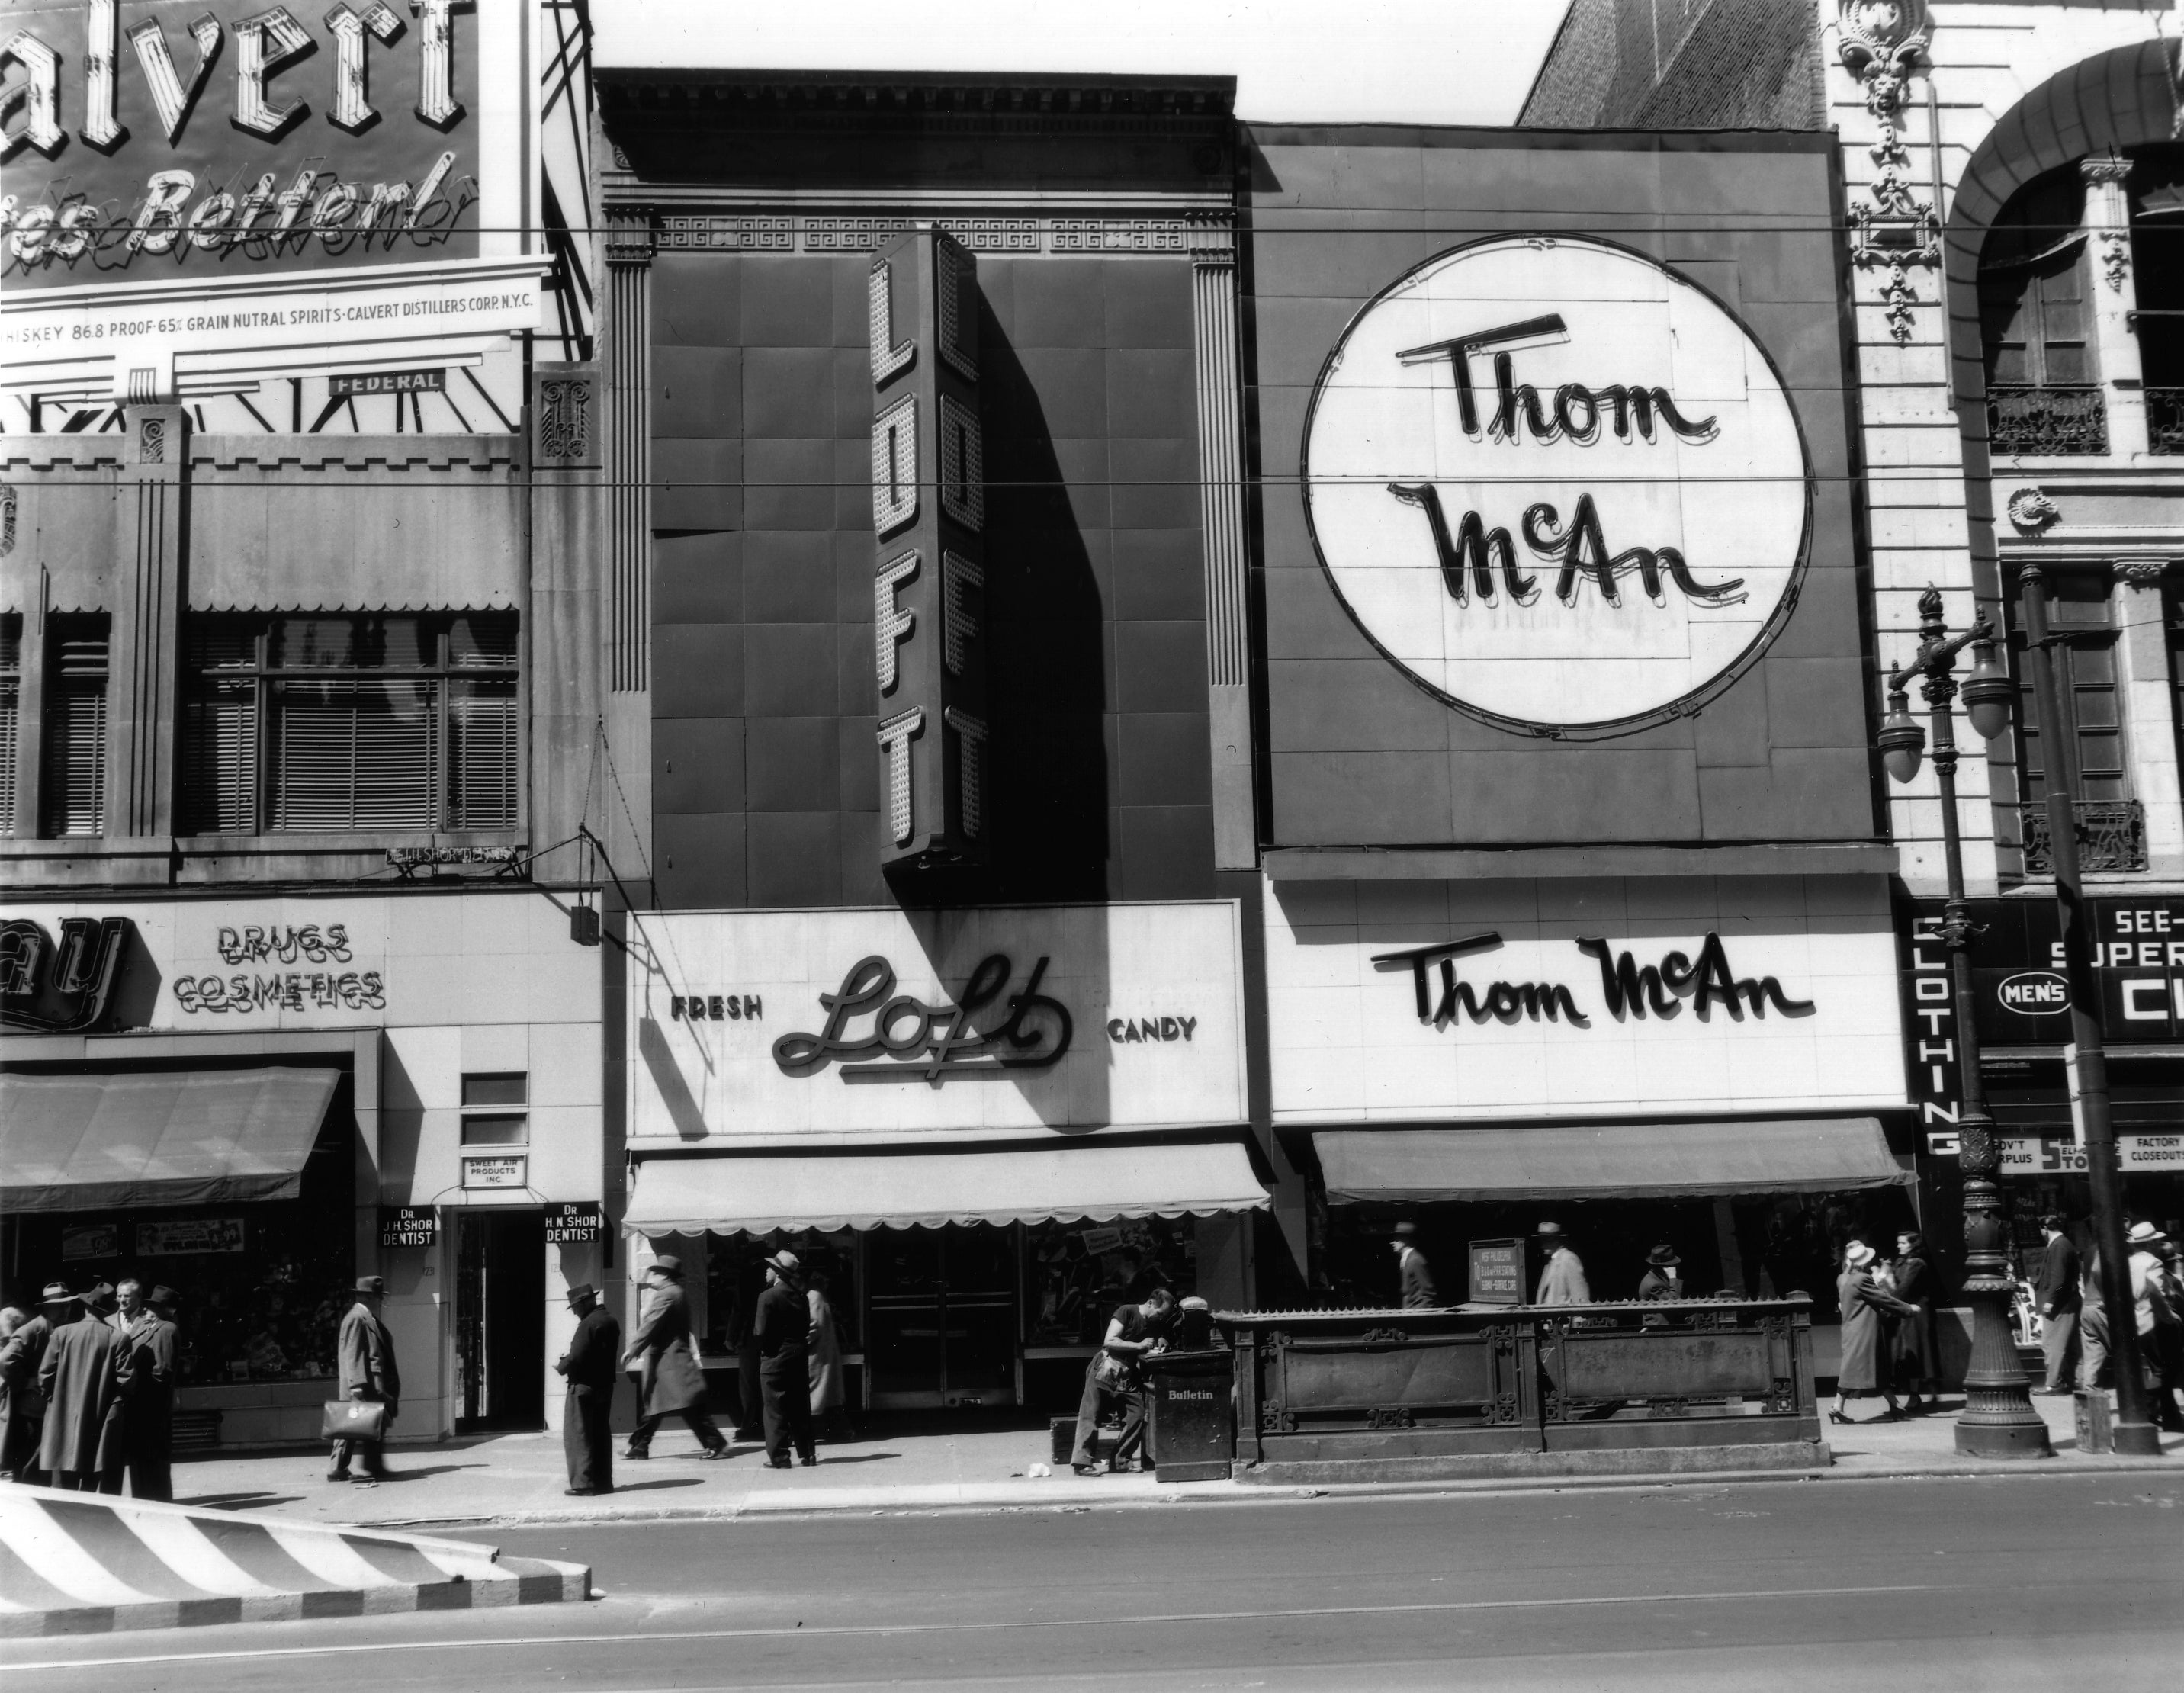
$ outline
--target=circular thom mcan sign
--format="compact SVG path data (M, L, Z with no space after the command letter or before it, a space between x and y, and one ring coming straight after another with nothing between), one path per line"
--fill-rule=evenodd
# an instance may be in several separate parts
M1535 236L1488 239L1425 261L1368 304L1350 326L1323 370L1306 420L1301 485L1316 547L1339 599L1373 645L1427 691L1475 718L1518 732L1573 739L1620 735L1695 711L1733 683L1776 635L1793 609L1810 535L1810 462L1785 387L1763 348L1713 297L1643 255L1596 239Z

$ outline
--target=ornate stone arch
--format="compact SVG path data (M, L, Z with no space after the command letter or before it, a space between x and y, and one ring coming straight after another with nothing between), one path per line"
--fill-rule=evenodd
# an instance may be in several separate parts
M1978 260L1989 227L2017 192L2039 176L2091 154L2174 140L2178 109L2175 81L2177 42L2151 40L2084 59L2033 89L1997 123L1974 153L1961 179L1945 226L1942 245L1948 351L1953 371L1953 387L1966 446L1969 473L1986 474L1986 408L1977 280Z

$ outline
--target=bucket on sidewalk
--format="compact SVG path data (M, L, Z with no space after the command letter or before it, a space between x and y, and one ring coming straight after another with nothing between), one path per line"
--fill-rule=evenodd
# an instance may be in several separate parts
M2077 1449L2081 1454L2107 1454L2114 1451L2113 1416L2106 1391L2079 1389L2075 1395L2075 1410Z

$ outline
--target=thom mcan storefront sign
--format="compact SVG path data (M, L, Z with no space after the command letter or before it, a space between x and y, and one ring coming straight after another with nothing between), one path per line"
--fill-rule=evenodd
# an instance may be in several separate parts
M1610 883L1393 883L1367 893L1338 883L1273 883L1267 923L1271 1070L1276 1122L1295 1123L1883 1109L1905 1103L1905 1079L1885 884L1830 889L1825 910L1778 895L1752 909L1734 891L1669 912Z
M1238 908L1232 901L1156 905L1012 907L909 913L890 909L644 916L632 927L632 1141L669 1144L753 1136L1231 1125L1245 1117Z
M1792 610L1810 537L1809 459L1783 382L1755 340L1713 297L1646 257L1608 242L1562 235L1486 239L1429 259L1365 306L1326 361L1306 426L1303 490L1318 556L1340 601L1367 638L1414 682L1457 710L1516 732L1573 739L1620 735L1697 710L1736 681L1769 644Z

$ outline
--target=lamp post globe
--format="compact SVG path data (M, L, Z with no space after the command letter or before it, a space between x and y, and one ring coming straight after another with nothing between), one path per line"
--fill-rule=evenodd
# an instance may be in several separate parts
M2015 687L1996 658L1993 642L1982 640L1975 643L1975 666L1959 687L1959 697L1972 729L1985 741L1992 741L2008 730L2016 693Z
M1925 733L1910 716L1906 692L1892 688L1889 696L1890 710L1877 738L1887 772L1897 783L1908 783L1914 779L1919 769L1925 743Z

